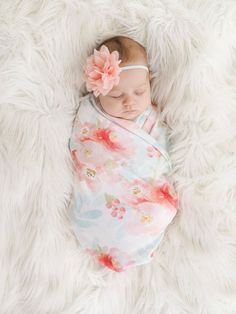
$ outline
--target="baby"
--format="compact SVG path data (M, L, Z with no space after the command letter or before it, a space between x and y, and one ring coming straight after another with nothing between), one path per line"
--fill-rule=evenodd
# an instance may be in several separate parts
M171 165L166 146L166 139L164 127L159 125L156 105L151 104L150 87L150 76L146 52L143 46L130 38L118 36L107 40L96 49L92 55L88 57L84 70L84 77L89 94L81 98L70 141L70 148L75 170L74 199L70 215L74 229L83 248L101 264L114 271L121 272L132 266L141 265L151 261L162 238L165 230L176 214L178 202L175 192L168 180Z

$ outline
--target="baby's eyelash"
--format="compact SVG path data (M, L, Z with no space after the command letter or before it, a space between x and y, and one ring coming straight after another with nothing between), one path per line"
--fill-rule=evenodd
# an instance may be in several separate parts
M123 95L118 95L120 96L111 96L109 97L115 98L119 98Z
M136 95L141 95L146 91L136 91L136 93L135 91Z

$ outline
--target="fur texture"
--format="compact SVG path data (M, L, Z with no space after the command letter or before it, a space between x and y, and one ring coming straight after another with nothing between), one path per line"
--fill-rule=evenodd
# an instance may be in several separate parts
M236 122L236 1L184 0L175 1L159 0L131 0L127 1L95 0L56 0L52 1L36 0L10 0L0 2L0 249L0 313L29 314L42 314L51 313L74 314L78 313L93 314L232 314L236 312ZM169 137L171 158L173 162L172 179L181 198L181 207L176 218L167 231L153 263L118 274L102 268L83 252L71 229L68 214L72 188L72 169L68 146L68 141L79 98L85 91L82 81L82 66L87 55L100 43L107 38L118 34L132 37L147 47L150 64L154 76L152 84L153 98L162 109L162 116L170 127Z

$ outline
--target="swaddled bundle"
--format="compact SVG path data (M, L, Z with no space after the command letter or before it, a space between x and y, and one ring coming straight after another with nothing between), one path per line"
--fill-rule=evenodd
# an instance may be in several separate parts
M93 95L89 94L81 99L70 142L71 153L75 168L74 203L72 208L71 217L78 239L83 247L102 264L115 271L122 271L132 266L144 264L152 260L156 249L162 238L165 229L175 216L178 204L176 195L167 177L171 167L166 147L164 126L159 127L158 122L150 129L150 135L137 123L111 117L101 110L98 106ZM153 116L149 113L142 125L148 125L148 120Z

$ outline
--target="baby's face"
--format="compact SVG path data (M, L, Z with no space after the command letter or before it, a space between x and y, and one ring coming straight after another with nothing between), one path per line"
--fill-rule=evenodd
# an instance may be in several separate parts
M114 117L132 120L145 111L151 102L150 91L150 86L149 73L143 69L130 69L121 72L119 85L113 87L113 89L105 96L100 95L99 97L100 103L104 111L110 115Z

